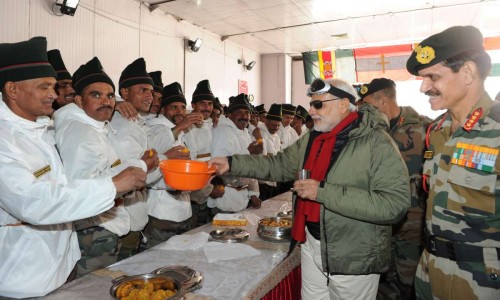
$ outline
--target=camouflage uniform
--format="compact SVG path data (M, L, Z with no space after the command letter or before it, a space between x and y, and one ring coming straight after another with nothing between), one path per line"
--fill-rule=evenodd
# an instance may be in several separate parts
M389 133L396 143L405 162L410 176L411 198L411 206L404 219L393 227L393 233L391 246L392 262L390 270L385 274L379 286L378 295L378 299L413 299L414 295L413 284L416 270L422 249L422 244L423 226L426 194L422 187L422 178L423 156L425 148L425 140L426 128L432 119L419 115L412 107L401 107L401 112L398 123L390 129Z
M495 103L485 94L472 109L464 126L451 133L451 117L446 113L430 125L429 138L430 146L424 166L424 174L428 177L429 191L426 214L426 229L425 250L420 260L416 275L415 286L418 299L500 299L500 186L499 182L500 160L498 153L500 149L500 103Z
M105 229L104 227L94 226L89 228L81 230L77 230L77 235L81 253L81 258L77 264L77 272L78 276L82 276L92 271L103 268L116 262L116 256L118 236L112 232Z

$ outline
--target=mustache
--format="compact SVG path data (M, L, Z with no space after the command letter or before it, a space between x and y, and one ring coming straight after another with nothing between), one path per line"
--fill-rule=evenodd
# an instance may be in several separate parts
M109 105L104 105L106 106L102 106L96 110L99 111L107 109L111 110L114 108Z
M249 122L249 119L244 118L240 118L239 120L238 118L238 122Z
M435 90L430 90L424 93L427 96L431 97L436 96L440 96L441 94L441 93Z

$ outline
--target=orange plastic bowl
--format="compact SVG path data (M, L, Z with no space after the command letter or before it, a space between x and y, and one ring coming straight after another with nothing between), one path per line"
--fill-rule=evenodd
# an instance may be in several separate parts
M215 174L215 169L214 165L209 168L207 162L202 162L190 160L164 160L160 162L159 166L166 184L174 189L188 191L199 190L205 186L214 172Z

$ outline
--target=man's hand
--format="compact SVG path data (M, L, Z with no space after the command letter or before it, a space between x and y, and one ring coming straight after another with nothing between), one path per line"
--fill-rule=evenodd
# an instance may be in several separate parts
M148 172L149 173L153 171L158 167L159 163L159 159L157 153L155 149L149 149L148 151L147 149L141 158L145 163L146 163Z
M179 124L175 124L177 129L178 127L179 131L183 131L191 127L191 125L195 124L199 125L203 125L203 116L201 113L193 112L191 113L186 115L184 119Z
M304 199L313 200L315 201L317 199L317 195L318 189L320 182L316 180L312 179L305 179L303 180L298 180L294 182L293 190L297 193L297 195Z
M164 153L165 157L166 155L168 159L181 159L185 160L190 159L190 153L189 149L183 146L180 145L178 146L173 147Z
M229 170L229 166L228 159L225 157L214 157L216 158L212 158L208 163L209 166L213 166L212 165L216 167L216 174L218 175L222 175L228 172Z
M129 167L124 170L112 178L112 180L118 193L126 192L140 188L144 187L146 180L146 173L141 168L135 167Z
M251 155L252 154L262 154L263 150L263 145L262 140L258 140L251 143L247 148Z
M253 130L252 134L256 140L261 140L263 139L261 131L259 127L257 127Z
M250 207L257 209L261 207L262 200L257 197L257 196L254 195L250 197Z
M214 185L214 187L212 191L208 196L214 199L220 198L224 195L225 191L225 189L224 185Z
M131 103L124 101L117 101L115 106L115 110L119 112L125 119L130 120L135 120L138 114L138 112L133 106Z

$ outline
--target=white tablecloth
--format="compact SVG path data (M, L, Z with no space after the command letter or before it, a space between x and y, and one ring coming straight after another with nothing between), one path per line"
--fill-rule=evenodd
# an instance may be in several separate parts
M244 212L250 220L247 226L241 227L249 232L250 236L246 244L260 251L259 255L243 259L217 261L209 263L202 248L190 250L162 250L160 245L101 270L96 271L63 286L44 298L54 300L65 299L113 299L110 295L109 290L112 285L111 279L124 274L131 275L148 273L160 267L174 265L185 265L202 272L204 276L204 282L202 288L194 292L199 298L212 299L258 299L263 296L271 289L292 269L300 263L300 254L295 253L284 261L290 243L275 243L261 240L256 233L257 225L255 220L265 217L276 216L277 212L291 209L291 193L288 192L263 202L261 209L249 209ZM201 231L207 232L224 227L207 224L185 234L192 234ZM252 213L257 217L252 220Z

